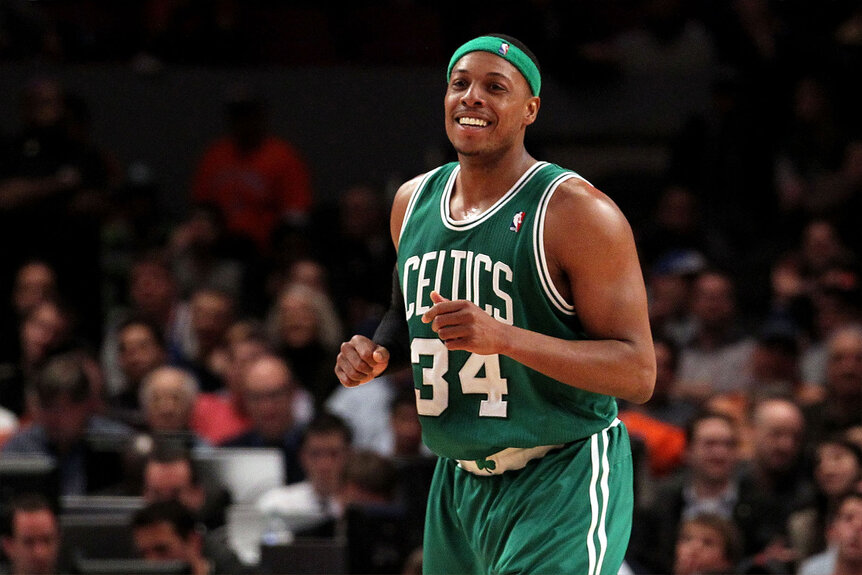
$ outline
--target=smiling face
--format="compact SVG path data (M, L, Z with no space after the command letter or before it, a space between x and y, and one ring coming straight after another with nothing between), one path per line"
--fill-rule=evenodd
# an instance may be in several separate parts
M502 153L523 142L525 127L535 121L539 107L539 98L532 96L527 80L513 65L502 58L491 53L478 51L466 54L453 67L445 98L446 131L450 141L460 156Z

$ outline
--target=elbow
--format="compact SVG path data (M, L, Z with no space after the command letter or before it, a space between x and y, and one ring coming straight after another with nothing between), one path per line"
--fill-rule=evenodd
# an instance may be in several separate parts
M652 397L655 385L656 377L656 366L654 358L651 358L640 361L632 378L632 382L630 390L630 397L623 398L635 404L644 404Z

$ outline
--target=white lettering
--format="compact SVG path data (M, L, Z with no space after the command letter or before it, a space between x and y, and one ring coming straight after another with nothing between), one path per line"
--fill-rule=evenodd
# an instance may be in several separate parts
M422 303L425 299L424 293L424 289L430 285L431 281L426 275L428 261L435 260L437 256L437 252L429 252L423 255L419 269L416 296L416 314L421 315L429 310L431 307Z
M493 276L493 291L499 298L505 302L505 314L501 314L498 308L494 309L493 317L499 321L509 325L513 325L513 302L511 296L500 287L500 278L502 274L505 277L506 281L511 284L513 277L513 273L511 269L507 264L498 261L494 263Z
M406 308L405 313L407 319L411 318L414 315L415 307L413 302L409 302L407 298L407 289L410 270L418 267L420 260L419 256L412 256L406 260L404 266L402 280L402 293L405 299Z
M467 255L467 252L462 250L451 250L450 256L453 260L454 264L452 275L452 290L449 297L453 300L460 299L459 293L460 281L461 261L465 259Z
M480 307L483 307L479 300L480 292L480 273L483 269L488 272L491 272L492 268L492 261L487 255L479 253L475 257L472 277L474 300L473 298L473 303ZM489 303L484 306L485 311L490 315L492 315L493 308Z

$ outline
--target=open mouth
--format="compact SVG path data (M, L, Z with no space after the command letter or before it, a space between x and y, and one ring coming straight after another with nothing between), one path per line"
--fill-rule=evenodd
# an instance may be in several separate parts
M471 117L462 117L457 120L458 124L464 126L485 127L488 125L488 121L479 118Z

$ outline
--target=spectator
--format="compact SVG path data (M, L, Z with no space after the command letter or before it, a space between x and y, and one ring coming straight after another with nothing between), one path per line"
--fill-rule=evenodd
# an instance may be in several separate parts
M136 512L132 519L132 529L135 546L139 553L147 561L180 561L186 563L193 575L213 575L228 574L233 575L242 571L242 566L226 546L217 547L207 542L196 521L193 513L181 503L175 500L152 502Z
M147 375L158 367L167 364L167 352L162 331L155 323L143 318L130 318L119 326L117 331L118 351L118 362L125 386L122 391L108 398L109 414L135 427L141 427L144 423L139 397L142 382Z
M696 330L692 339L683 346L680 358L678 392L699 401L716 394L746 394L750 385L750 374L747 370L754 345L753 339L746 333L737 308L735 281L727 274L719 271L709 270L700 274L694 282L690 312L696 323Z
M220 207L226 217L228 230L252 239L261 254L269 257L272 246L273 232L284 219L307 217L313 201L309 170L305 160L293 144L283 138L268 132L268 121L266 103L255 95L248 93L236 93L225 105L227 133L211 142L204 151L196 168L191 186L194 202L211 202Z
M105 332L101 349L101 360L106 378L106 384L109 395L115 395L126 389L127 385L119 368L118 351L119 346L117 332L120 325L129 317L143 318L158 326L164 340L168 363L175 363L182 358L182 343L184 335L190 332L190 312L188 304L179 297L178 287L169 263L161 252L147 250L136 255L130 269L128 291L128 307L112 310L106 321Z
M212 392L200 393L193 409L192 427L196 432L212 443L217 444L248 430L252 424L247 411L243 397L243 384L248 367L258 358L271 353L271 347L264 329L254 320L238 320L229 330L227 336L227 363L224 376L225 388Z
M705 269L707 262L705 258L700 252L689 250L669 252L661 256L652 268L646 279L648 289L650 321L655 334L670 339L678 346L685 345L693 336L696 322L688 310L694 278Z
M140 390L140 401L146 431L157 437L174 437L191 447L208 445L205 441L190 429L192 411L198 394L198 384L193 373L185 369L172 366L163 366L155 369L145 377Z
M109 166L101 150L90 142L81 139L75 129L66 88L57 78L36 77L28 81L21 94L21 124L9 147L0 150L0 245L16 245L16 250L3 250L0 269L4 275L17 268L23 258L43 258L56 267L59 276L65 279L64 294L72 306L81 310L81 333L91 343L99 340L101 302L98 290L93 290L90 282L99 275L99 233L102 206L111 182ZM7 286L9 277L4 277L0 283Z
M750 443L753 447L753 457L744 464L738 479L740 496L749 508L747 515L736 520L745 535L745 553L748 563L773 572L792 572L797 557L788 540L787 521L800 503L812 500L815 489L808 476L808 469L804 451L804 416L799 406L790 399L775 397L758 400L751 409Z
M2 533L2 549L9 562L8 571L9 575L54 575L59 573L60 532L57 518L48 500L36 493L26 493L16 497L5 511L4 520L8 522Z
M249 366L243 382L243 399L252 423L251 429L221 443L224 447L264 447L281 449L284 456L284 482L288 484L295 483L304 479L304 474L299 463L298 451L304 425L296 420L293 409L298 387L293 374L287 363L278 356L265 355L254 360Z
M674 554L673 575L733 574L738 572L737 567L742 557L742 538L736 525L731 521L717 514L702 513L683 521L680 527Z
M148 502L177 500L194 513L196 520L209 530L216 529L225 525L227 509L233 503L230 491L218 484L211 478L201 476L197 465L189 450L182 446L168 441L157 441L143 464L143 482L141 495Z
M342 340L342 324L331 300L326 294L302 284L289 284L281 289L270 316L270 326L275 349L290 365L300 385L312 395L316 409L320 409L326 400L340 384L331 367Z
M836 564L833 575L862 575L862 492L857 492L846 495L839 504L832 525L832 537L836 551Z
M226 230L225 217L220 208L212 204L196 204L191 207L189 215L171 231L169 243L169 251L182 298L187 300L198 288L211 287L229 294L238 302L244 301L248 269L246 262L252 262L253 249L242 245L242 240L235 240Z
M341 493L344 486L344 471L351 449L352 431L344 420L337 416L324 412L311 421L305 430L299 449L299 460L306 478L304 481L272 489L261 496L256 505L265 515L274 514L310 514L332 519L340 517L342 513L341 502Z
M788 518L788 528L791 542L801 559L812 555L826 550L827 544L826 537L828 524L836 511L840 500L847 494L858 489L858 484L862 477L862 449L847 439L839 436L822 440L817 444L814 459L814 476L816 492L812 501L800 504L798 509Z
M825 394L822 400L813 403L805 409L809 432L807 438L810 445L836 432L862 423L862 325L852 325L837 330L830 338L827 344L827 360Z
M740 506L740 497L736 475L739 468L739 432L734 421L726 415L706 412L693 417L686 429L685 464L679 471L657 483L654 498L636 510L629 553L627 560L636 570L640 569L648 573L670 573L673 567L673 553L682 521L703 512L715 513L728 520L735 520Z
M122 478L123 470L120 465L122 450L133 432L130 427L96 413L96 399L92 380L97 363L80 351L74 350L55 356L48 360L36 379L34 393L36 411L33 424L22 428L9 439L3 447L2 456L17 454L41 454L55 457L59 468L61 493L75 495L97 492L119 482Z
M3 365L0 375L0 404L25 421L30 419L33 415L27 403L27 396L39 371L49 356L71 345L72 335L74 331L74 320L69 310L58 300L48 300L38 304L24 317L19 329L17 358Z
M0 357L4 360L14 360L18 338L18 333L21 323L29 312L39 304L48 300L54 300L59 296L57 275L54 267L44 260L34 259L25 262L17 268L10 298L10 308L7 314L3 314L2 329L0 336Z
M828 370L828 341L837 331L848 326L862 324L862 288L858 271L849 265L836 264L826 268L818 275L811 288L809 295L812 306L811 342L803 352L801 359L804 380L820 385L826 381Z
M805 405L822 398L822 386L812 385L802 380L800 369L800 359L803 342L802 332L790 321L776 318L764 321L755 337L755 345L751 356L749 369L752 378L751 387L747 400L778 395L784 395L791 397L801 405Z
M224 375L227 359L227 332L234 321L237 311L237 301L230 293L217 289L206 287L200 287L192 294L189 301L190 315L190 331L184 337L181 364L194 371L203 391L214 391L224 388Z

